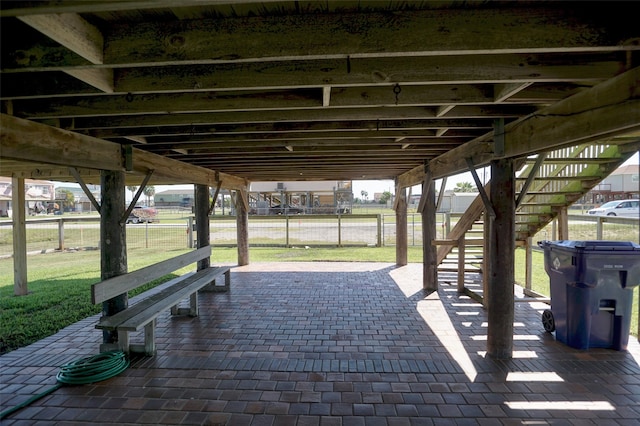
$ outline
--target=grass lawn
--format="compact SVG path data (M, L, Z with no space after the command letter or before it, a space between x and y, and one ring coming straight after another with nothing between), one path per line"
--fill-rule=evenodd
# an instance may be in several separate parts
M28 257L29 295L21 297L13 296L13 259L0 259L0 354L22 347L55 333L61 329L82 319L100 312L102 307L90 304L90 286L100 280L100 256L97 250L89 250L38 255ZM366 247L293 249L257 247L250 250L250 262L299 261L340 261L395 262L395 246L380 247ZM159 252L155 249L138 248L129 250L129 270L133 271L185 252L186 250ZM549 295L549 280L544 268L543 252L533 252L533 290ZM234 248L223 248L213 247L212 263L236 263L238 251ZM524 283L524 250L517 249L515 267L517 282ZM634 311L631 317L632 334L638 335L638 289L635 289ZM409 247L407 260L412 263L422 262L422 247ZM169 275L130 295L135 295L176 275ZM181 274L189 271L191 266L175 272Z

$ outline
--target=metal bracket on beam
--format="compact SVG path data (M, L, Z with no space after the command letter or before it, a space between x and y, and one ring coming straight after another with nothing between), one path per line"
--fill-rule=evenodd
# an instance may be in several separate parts
M516 210L520 206L528 190L540 168L547 156L547 152L539 154L537 158L534 165L517 197L516 202Z
M494 156L497 158L501 158L505 156L505 125L504 118L501 118L494 120Z
M495 218L496 216L495 210L494 210L490 200L476 172L474 162L469 158L465 158L470 171L473 177L486 210L488 215L492 218Z
M131 213L141 195L142 195L145 188L150 179L154 172L151 168L147 173L141 185L133 198L131 202L120 221L120 225L124 224Z
M123 161L125 169L125 171L133 171L133 160L132 145L128 144L122 146Z
M78 171L75 167L69 167L69 170L79 184L90 201L98 213L100 214L101 210L101 205L97 201L83 180Z

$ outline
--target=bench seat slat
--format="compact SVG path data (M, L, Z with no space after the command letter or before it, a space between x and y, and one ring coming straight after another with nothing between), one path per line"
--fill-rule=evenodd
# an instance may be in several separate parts
M103 318L95 327L100 329L138 331L164 311L175 305L229 270L229 267L211 267L192 274L179 280L179 281L165 289L131 306L125 310L108 317Z

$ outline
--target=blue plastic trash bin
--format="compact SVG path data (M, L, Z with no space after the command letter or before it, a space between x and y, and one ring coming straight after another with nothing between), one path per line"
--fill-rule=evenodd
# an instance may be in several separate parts
M598 348L609 348L617 350L626 350L629 338L633 298L633 289L640 284L640 245L630 242L608 241L542 241L537 244L544 249L545 269L550 279L550 290L551 310L544 311L542 320L545 330L550 332L555 330L557 340L577 349Z

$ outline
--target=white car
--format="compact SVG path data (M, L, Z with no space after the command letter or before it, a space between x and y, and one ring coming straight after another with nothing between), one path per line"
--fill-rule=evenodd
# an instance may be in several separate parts
M614 216L627 217L640 218L640 200L634 199L627 199L625 200L617 200L608 202L597 208L591 209L587 213L591 215L606 216Z

